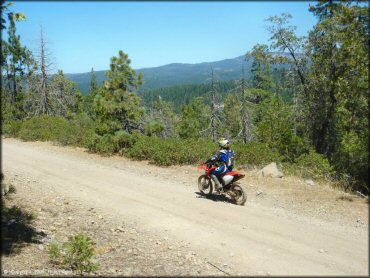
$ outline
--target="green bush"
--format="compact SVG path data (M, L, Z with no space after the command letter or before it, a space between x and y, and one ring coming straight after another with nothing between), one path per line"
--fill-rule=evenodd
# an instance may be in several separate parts
M272 162L278 162L282 161L282 156L277 152L270 149L265 143L256 142L252 142L247 144L235 144L234 149L236 153L236 160L239 164L244 166L249 165L259 166L263 166Z
M88 236L81 234L74 236L69 238L69 241L63 244L63 248L59 247L58 243L54 242L50 244L49 249L49 254L51 258L54 263L60 264L64 267L70 269L79 273L96 271L98 269L98 265L92 261L95 255L95 244Z
M61 251L57 242L52 242L49 246L49 254L52 260L53 261L57 263L59 258L61 257Z
M18 120L10 120L8 121L4 121L3 124L2 129L3 127L3 134L8 137L18 137L19 133L20 130L22 125L22 121Z
M94 123L91 119L84 115L80 115L68 120L59 116L52 116L42 115L44 116L33 117L23 121L10 121L5 129L6 135L17 137L26 141L51 141L58 142L63 145L86 146L89 138L94 134Z
M311 149L309 152L300 156L295 164L290 164L290 172L296 174L300 175L304 177L310 177L318 179L331 179L335 172L333 168L330 164L327 158Z
M147 160L154 164L163 166L191 164L198 164L205 160L217 152L218 148L217 144L204 139L181 139L175 138L163 139L156 137L148 137L137 133L133 134L129 134L125 132L120 131L112 135L107 135L101 136L97 135L90 141L89 150L104 154L118 153L137 160ZM233 147L237 154L236 163L239 165L251 164L252 165L261 165L276 161L281 161L282 159L278 153L268 148L266 144L260 143L252 143L245 145L236 143Z

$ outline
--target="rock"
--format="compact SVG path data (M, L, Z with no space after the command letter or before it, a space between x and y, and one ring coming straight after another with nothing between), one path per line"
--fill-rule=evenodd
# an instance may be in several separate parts
M115 231L120 232L125 232L124 228L123 227L119 227L115 229Z
M188 174L189 172L190 171L185 171L185 174Z
M256 196L259 196L260 195L264 193L261 191L257 191L256 194Z
M96 222L93 220L91 220L91 224L94 224Z
M38 244L38 249L42 251L44 250L44 247L41 243L39 246Z
M321 253L324 253L326 251L323 249L319 249L320 254Z
M305 183L311 186L314 186L315 184L313 180L311 179L307 179L306 178Z
M266 166L258 172L258 174L263 176L264 177L269 177L282 178L284 175L278 168L276 163L274 162Z
M66 219L71 220L72 220L72 217L69 217Z

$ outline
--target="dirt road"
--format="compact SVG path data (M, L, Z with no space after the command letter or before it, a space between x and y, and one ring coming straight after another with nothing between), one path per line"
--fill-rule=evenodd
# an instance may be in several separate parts
M214 201L200 197L197 193L196 178L201 172L190 166L174 168L161 168L142 162L132 162L120 157L106 158L90 154L81 149L65 148L43 143L26 143L11 139L4 139L2 148L3 154L2 162L5 175L21 174L26 175L45 191L54 191L61 195L77 199L89 205L97 207L124 220L133 221L141 228L154 234L165 234L169 241L174 243L185 242L202 258L210 262L223 262L229 274L259 275L368 275L368 218L364 226L358 227L335 220L326 221L258 202L255 197L250 195L245 206L237 206L228 202ZM251 189L246 185L247 190L251 195Z

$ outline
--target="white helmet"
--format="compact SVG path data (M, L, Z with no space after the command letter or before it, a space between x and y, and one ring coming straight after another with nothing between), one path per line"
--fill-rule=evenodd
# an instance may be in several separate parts
M219 144L220 148L226 149L229 149L230 145L230 144L229 140L225 139L226 138L222 138L218 141L218 146Z

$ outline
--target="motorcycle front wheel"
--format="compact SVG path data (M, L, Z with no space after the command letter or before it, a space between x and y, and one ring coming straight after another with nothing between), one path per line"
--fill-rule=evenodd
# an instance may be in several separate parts
M201 175L198 179L198 188L200 192L204 195L208 195L212 194L213 188L212 182L210 178L209 177L205 175Z
M233 199L235 203L235 204L243 206L245 203L247 199L246 193L242 186L238 185L235 185L232 187Z

